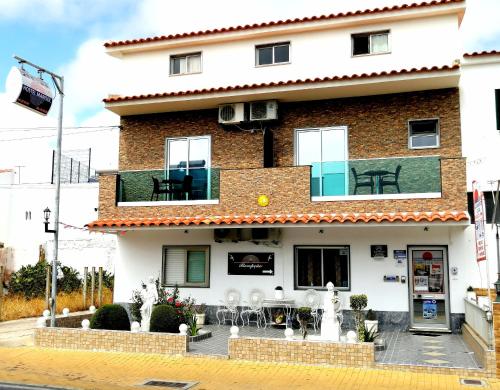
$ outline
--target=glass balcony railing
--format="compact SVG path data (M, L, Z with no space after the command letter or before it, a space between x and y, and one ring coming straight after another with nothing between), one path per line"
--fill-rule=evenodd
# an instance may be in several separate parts
M399 194L434 193L441 193L441 173L439 157L409 157L405 158L366 159L342 161L334 161L312 164L311 177L311 193L312 197L331 196Z
M124 202L176 201L194 201L219 200L219 185L220 169L216 168L193 168L188 170L182 169L160 170L128 171L120 171L117 186L117 202Z

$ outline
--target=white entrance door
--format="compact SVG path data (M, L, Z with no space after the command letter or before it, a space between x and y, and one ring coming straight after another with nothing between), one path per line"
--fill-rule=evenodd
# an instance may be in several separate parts
M414 246L409 248L410 302L410 313L411 329L420 330L429 330L450 331L450 326L449 287L448 274L448 261L447 248L444 246Z

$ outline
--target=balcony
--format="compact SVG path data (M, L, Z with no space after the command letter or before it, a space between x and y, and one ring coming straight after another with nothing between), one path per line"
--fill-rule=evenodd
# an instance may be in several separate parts
M412 157L396 158L364 159L341 161L334 161L312 164L311 175L311 195L313 201L358 200L386 199L425 198L441 197L441 161L439 157L432 156L430 157Z
M220 170L217 168L198 168L187 171L186 169L162 170L124 171L120 172L117 177L117 201L119 205L130 206L139 205L168 204L172 205L205 204L217 204L219 197L219 184Z

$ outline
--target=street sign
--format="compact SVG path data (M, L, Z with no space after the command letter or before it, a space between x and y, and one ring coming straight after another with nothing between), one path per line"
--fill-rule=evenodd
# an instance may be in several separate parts
M12 67L8 75L6 82L6 91L11 101L17 104L29 109L42 115L47 115L51 107L53 99L52 92L48 84L43 79L34 76L30 74L22 68Z

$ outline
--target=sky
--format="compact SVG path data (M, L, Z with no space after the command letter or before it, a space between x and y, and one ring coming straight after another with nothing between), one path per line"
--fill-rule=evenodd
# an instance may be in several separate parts
M238 0L192 0L188 2L177 2L167 0L0 0L0 123L0 168L8 168L18 165L25 165L28 172L42 154L46 159L55 144L55 130L39 129L56 125L57 101L46 118L12 104L6 98L4 82L11 67L17 64L11 55L15 54L65 77L64 122L66 128L62 149L93 148L94 166L100 169L117 168L117 129L109 126L118 125L119 117L103 109L102 99L113 90L112 70L115 59L105 54L103 43L110 40L129 39L243 24L402 4L415 1L391 0L254 0L250 2ZM500 0L467 0L467 12L461 29L463 52L500 49ZM38 173L34 169L31 180L37 180Z

